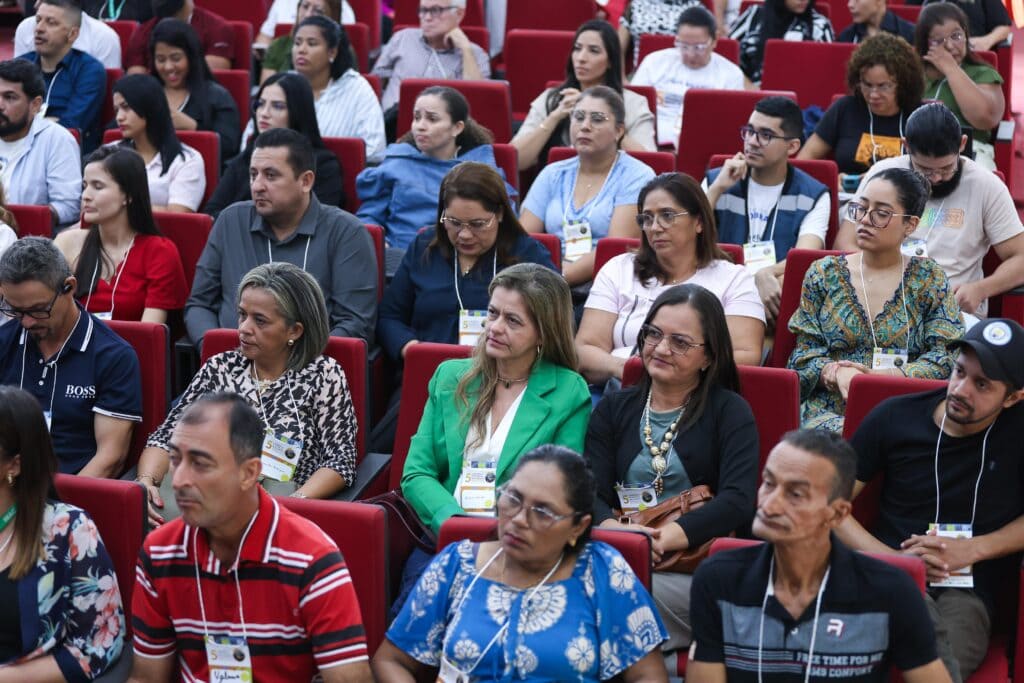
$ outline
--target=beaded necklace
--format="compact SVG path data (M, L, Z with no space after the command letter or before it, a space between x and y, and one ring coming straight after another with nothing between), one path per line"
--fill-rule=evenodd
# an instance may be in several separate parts
M660 498L664 489L663 475L668 466L667 457L671 449L672 443L676 435L676 429L686 410L692 396L692 392L684 404L680 407L679 412L662 437L660 446L655 446L650 422L651 402L652 392L649 392L643 416L644 422L643 430L645 443L651 455L651 466L655 473L654 487L656 493Z

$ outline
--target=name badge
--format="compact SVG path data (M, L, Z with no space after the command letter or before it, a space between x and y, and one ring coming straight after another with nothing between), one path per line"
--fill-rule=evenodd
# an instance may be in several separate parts
M112 320L112 310L107 312L100 312L92 314L98 319L104 321L108 321Z
M616 489L621 509L624 514L645 510L658 504L657 496L653 485L647 484L627 484L625 485L617 484Z
M908 362L908 354L906 349L886 349L879 347L874 347L872 363L872 369L890 369L894 368L899 369L903 368Z
M972 565L969 565L951 573L948 578L939 582L929 582L929 586L938 587L974 588ZM972 524L929 524L929 531L936 530L939 537L969 539L973 537Z
M466 461L456 489L456 499L467 515L489 517L493 517L495 513L496 493L496 461Z
M774 241L757 241L743 244L744 263L745 269L753 275L762 269L770 266L774 266L777 262Z
M459 331L458 344L466 346L475 346L482 335L486 326L487 316L487 312L480 310L471 310L461 309L459 313Z
M48 410L44 410L43 413L46 425L48 431L53 431L51 430L52 416L52 411Z
M589 222L585 218L577 221L570 221L563 225L565 247L564 260L573 262L586 255L592 251L592 231Z
M205 645L210 677L210 683L249 683L253 680L251 658L247 645L243 637L222 637L206 636Z
M262 474L266 477L282 482L292 481L296 467L302 452L303 444L301 440L278 436L272 429L266 428L261 457L262 469Z
M906 256L911 257L919 257L928 258L928 250L926 241L919 238L906 238L901 245L901 253Z
M438 674L436 679L436 683L470 683L471 679L468 675L464 674L459 670L442 654L441 661Z
M784 34L783 39L784 41L800 42L804 40L804 35L801 31L797 30L789 30Z

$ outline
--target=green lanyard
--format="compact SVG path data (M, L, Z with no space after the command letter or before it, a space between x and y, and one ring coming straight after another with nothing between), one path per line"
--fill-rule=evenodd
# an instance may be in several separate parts
M0 534L4 531L14 518L17 511L17 505L13 504L0 518Z

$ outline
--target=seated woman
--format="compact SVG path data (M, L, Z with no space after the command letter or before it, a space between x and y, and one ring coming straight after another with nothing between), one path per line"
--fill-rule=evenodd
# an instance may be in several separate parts
M576 372L577 361L571 338L572 312L568 286L560 276L539 264L521 263L499 272L490 283L486 325L470 359L442 362L432 379L420 426L411 442L401 481L402 492L424 524L436 532L444 521L455 514L494 515L493 498L479 497L474 490L462 490L463 473L478 469L489 485L500 486L507 480L521 454L541 444L554 443L581 450L590 410L590 395L584 380Z
M636 61L639 54L640 38L644 34L663 35L676 35L679 16L685 10L695 6L704 6L700 0L628 0L620 17L618 32L622 53L626 58L626 63L631 64ZM715 3L716 9L719 3Z
M312 93L307 80L298 74L287 72L272 75L260 88L252 104L252 118L255 122L255 133L259 134L274 128L290 128L304 135L312 144L315 157L315 180L313 191L322 205L343 206L342 170L335 154L325 147L317 122ZM214 192L202 210L215 218L223 209L236 202L251 200L249 169L255 134L240 154L229 161Z
M585 455L597 480L594 520L600 527L651 530L618 522L619 512L636 512L640 495L653 506L699 485L707 485L716 496L705 505L660 528L652 546L654 564L670 553L697 548L715 537L729 535L748 523L754 510L759 466L759 440L752 409L740 395L738 374L722 304L714 294L697 284L674 285L657 296L635 339L645 368L639 384L624 390L606 393L595 409L587 433ZM692 636L688 625L690 573L655 572L653 585L655 600L671 637L662 647L667 652L687 647Z
M639 192L636 221L643 231L639 251L612 257L597 275L587 301L576 340L582 373L593 383L600 384L611 378L621 379L626 360L634 351L634 343L653 301L665 290L678 283L692 283L708 289L720 299L724 308L734 358L740 364L757 365L761 363L765 324L764 309L752 275L742 266L734 264L718 246L713 212L698 183L687 174L660 174Z
M329 338L329 326L323 294L315 278L292 264L277 262L261 265L248 272L239 285L238 303L240 348L212 356L197 373L163 423L149 438L139 461L137 480L147 486L150 503L150 520L155 526L178 514L167 475L169 460L169 438L184 409L206 392L227 391L237 393L259 410L268 430L263 459L264 486L273 492L311 498L329 498L353 483L355 474L357 425L352 400L343 369L335 360L323 354ZM294 465L285 464L282 453L290 460L289 450L297 451ZM277 459L268 457L267 452L280 454Z
M153 29L149 42L151 73L163 85L175 130L188 131L203 130L217 133L220 143L221 160L228 160L238 154L241 128L238 107L229 92L215 80L206 62L198 37L190 25L177 19L168 18L160 21Z
M18 239L18 224L15 216L7 207L6 195L2 183L0 183L0 254Z
M0 486L0 592L4 597L4 616L0 630L0 665L5 677L25 681L86 681L110 671L124 652L126 624L113 564L93 521L84 510L47 498L53 491L57 465L47 425L37 399L17 387L0 387Z
M853 376L863 373L945 380L953 369L953 356L946 349L947 342L960 338L965 330L960 311L942 268L929 258L905 257L899 250L904 239L915 231L930 193L928 182L913 170L891 168L878 173L847 206L847 219L857 223L857 254L825 257L813 263L805 275L800 305L790 320L788 329L796 335L796 345L787 364L800 375L802 426L842 432L846 401Z
M624 150L656 150L654 118L645 97L623 87L621 67L622 53L618 37L611 25L602 20L592 20L581 25L576 32L572 51L567 60L565 69L566 79L561 85L544 90L532 103L527 117L510 142L518 150L519 168L526 169L545 164L549 149L554 146L566 146L571 144L569 119L583 91L602 85L609 87L624 100L625 114L619 121L624 127L621 144Z
M471 118L469 105L464 96L455 89L443 86L433 86L422 91L415 100L412 129L396 143L388 146L385 159L381 165L363 170L357 178L357 192L362 203L356 215L365 222L385 227L388 245L394 249L407 250L422 228L435 223L438 192L444 177L455 166L465 161L477 161L496 168L491 132ZM506 192L513 197L517 196L516 189L506 183Z
M994 50L996 46L1009 38L1013 22L1007 10L1008 5L995 0L988 0L981 2L974 0L942 0L958 6L966 15L971 38L969 42L972 50ZM922 0L908 0L907 5L918 5L929 4Z
M256 45L267 45L266 50L261 62L260 81L262 83L273 74L292 69L291 55L296 25L302 22L307 17L317 15L326 17L340 24L354 23L354 15L351 21L343 21L340 15L342 7L337 0L299 0L297 4L292 0L275 0L264 26L271 22L274 9L280 5L282 9L287 6L291 10L290 19L280 19L281 23L292 24L291 32L276 38L268 36L262 41L263 36L257 36ZM274 16L274 24L278 23ZM347 13L352 14L350 8Z
M376 679L396 682L422 680L471 681L520 679L594 682L612 679L630 681L668 681L664 661L657 649L666 633L655 613L653 601L622 556L609 545L589 539L594 510L594 478L581 457L568 449L544 444L521 457L508 483L497 490L498 541L476 543L466 540L451 544L433 560L374 656L373 669Z
M83 173L82 220L91 226L86 230L71 229L61 232L54 241L74 271L77 284L75 295L88 311L103 319L142 321L164 324L168 322L168 312L183 309L188 292L180 255L174 243L161 235L152 215L143 161L137 153L120 147L102 147L87 158Z
M847 64L847 86L850 93L832 104L798 154L797 159L819 159L834 158L839 168L841 185L848 175L848 186L857 186L859 177L877 161L903 154L902 143L905 120L921 103L924 84L923 70L913 48L897 36L883 32L867 39L857 47Z
M598 86L582 92L572 112L571 139L577 156L547 165L536 178L523 204L520 220L527 232L556 234L563 242L563 274L572 286L588 283L594 276L594 250L598 239L604 237L638 237L640 232L635 223L634 199L642 186L655 175L652 169L619 149L625 131L623 101L610 87Z
M740 42L740 67L747 79L749 87L760 87L766 40L781 39L794 41L833 42L835 38L830 20L814 9L815 0L765 0L765 3L756 3L738 16L729 33L729 37Z
M273 0L266 17L254 41L254 48L261 46L267 47L263 62L263 69L267 68L267 62L275 45L280 38L275 39L276 27L280 24L296 24L301 22L304 17L313 14L324 15L341 24L352 24L356 22L355 14L347 0L318 0L299 0L298 4L293 0ZM290 36L280 36L288 39L289 52L291 44ZM283 70L279 68L274 71Z
M116 145L132 148L141 156L145 165L152 211L196 212L205 193L206 181L203 158L195 149L180 142L174 130L167 101L159 82L152 76L143 73L122 77L113 85L113 103L116 123L124 139Z
M959 7L946 1L926 6L921 12L915 31L915 48L923 61L926 79L924 97L941 101L955 114L962 124L973 127L973 147L976 162L990 170L995 170L994 149L992 142L992 132L1003 118L1006 104L1001 86L1003 79L998 71L973 54L967 17Z

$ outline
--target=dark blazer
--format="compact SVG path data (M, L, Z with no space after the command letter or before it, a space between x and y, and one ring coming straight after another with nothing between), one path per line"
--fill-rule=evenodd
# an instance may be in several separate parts
M182 111L196 121L197 130L207 130L219 134L221 163L237 155L239 151L241 134L240 114L235 101L224 87L214 81L206 81L204 97L190 96Z
M693 548L715 537L727 535L750 523L755 508L759 463L759 440L755 421L750 406L739 394L716 387L710 391L707 404L697 422L679 433L673 443L694 486L707 484L715 494L714 500L678 519ZM597 490L593 523L596 525L613 516L612 509L620 507L614 484L626 481L626 473L641 450L640 425L647 396L637 386L616 392L606 393L593 412L587 432L584 453L596 478Z

